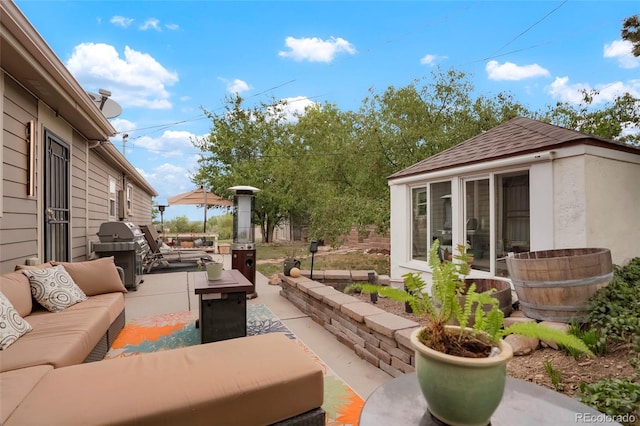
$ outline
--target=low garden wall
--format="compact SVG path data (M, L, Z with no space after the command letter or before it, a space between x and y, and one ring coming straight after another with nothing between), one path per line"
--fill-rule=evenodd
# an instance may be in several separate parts
M360 357L394 377L415 371L414 351L411 347L409 336L414 329L420 327L418 323L385 311L350 295L337 290L333 287L304 277L293 278L280 273L282 282L280 294L309 316L317 323L336 336L337 340L353 350Z

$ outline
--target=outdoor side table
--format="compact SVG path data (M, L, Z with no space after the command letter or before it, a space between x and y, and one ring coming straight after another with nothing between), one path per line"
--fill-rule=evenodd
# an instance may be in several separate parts
M195 292L199 297L199 325L201 336L201 343L206 343L247 336L246 325L247 320L246 295L253 287L239 270L224 270L220 280L209 281L206 272L194 272L194 286Z
M501 403L491 418L491 426L514 425L522 426L591 424L606 425L619 425L606 415L565 395L523 380L507 377L505 389ZM361 412L359 422L361 426L415 425L428 426L443 425L427 412L427 404L420 390L416 373L402 375L389 381L375 390L366 401Z

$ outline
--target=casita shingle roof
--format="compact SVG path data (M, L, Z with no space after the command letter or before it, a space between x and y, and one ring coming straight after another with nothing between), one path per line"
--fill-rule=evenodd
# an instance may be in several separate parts
M501 125L467 140L391 175L388 179L403 177L494 160L566 146L578 143L601 146L640 154L640 149L633 146L568 129L524 117L517 117Z

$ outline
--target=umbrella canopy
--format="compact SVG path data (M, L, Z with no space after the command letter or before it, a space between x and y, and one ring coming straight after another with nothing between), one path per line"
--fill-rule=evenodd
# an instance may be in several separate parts
M212 206L218 207L233 206L233 202L223 198L213 193L207 191L201 186L200 188L173 196L167 198L168 205L204 205L204 223L203 232L206 233L207 210Z

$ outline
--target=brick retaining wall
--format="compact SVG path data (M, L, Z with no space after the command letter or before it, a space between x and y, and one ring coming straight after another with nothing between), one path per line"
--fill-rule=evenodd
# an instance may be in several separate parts
M375 231L375 226L370 225L366 227L368 235L363 237L358 233L357 228L353 228L347 236L344 244L350 247L370 248L390 250L390 236L388 232L386 235L377 234Z
M360 357L394 377L415 371L414 351L411 347L409 336L414 329L420 327L418 323L385 311L350 295L342 293L331 286L323 284L305 277L294 278L280 274L282 279L280 295L286 298L302 311L311 317L317 323L336 336L337 340L353 350Z

